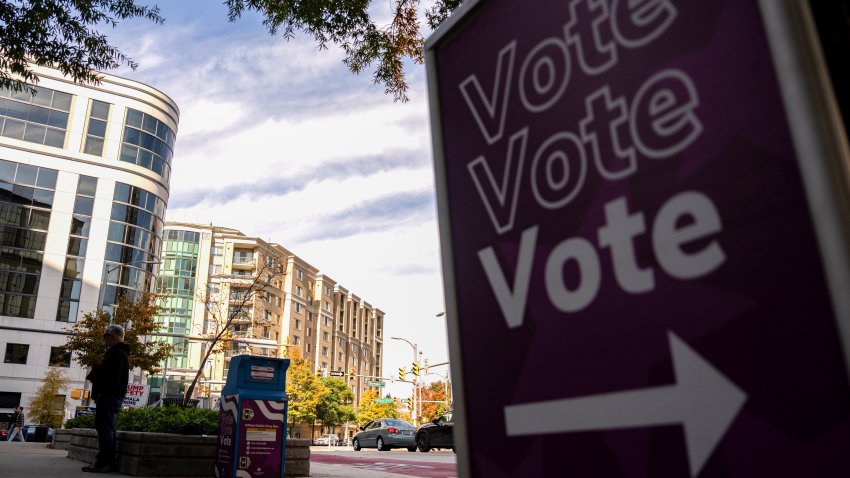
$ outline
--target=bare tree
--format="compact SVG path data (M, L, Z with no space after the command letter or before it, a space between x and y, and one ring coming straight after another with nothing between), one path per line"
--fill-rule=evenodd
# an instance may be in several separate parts
M264 311L263 300L271 290L280 290L285 270L283 260L270 254L264 255L259 251L259 261L253 274L249 276L231 275L222 276L229 287L213 291L208 288L196 291L196 299L204 303L206 316L200 336L205 346L197 372L185 392L181 406L187 407L197 384L203 373L205 365L212 355L231 350L234 344L243 343L250 344L250 339L255 338L255 333L265 322L258 317Z

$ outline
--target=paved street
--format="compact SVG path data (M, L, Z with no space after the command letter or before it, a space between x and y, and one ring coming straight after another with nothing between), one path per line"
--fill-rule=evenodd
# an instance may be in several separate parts
M433 451L428 453L410 452L403 450L395 450L387 452L366 449L356 452L349 447L332 448L322 447L311 447L311 464L336 465L349 471L360 470L375 472L384 472L404 476L428 478L451 478L457 476L456 460L454 453Z
M404 450L388 452L378 452L374 450L355 452L349 447L328 450L324 447L311 447L311 478L396 478L403 476L430 478L448 478L456 476L455 456L451 452L411 453ZM67 451L48 449L44 443L18 443L0 442L0 478L60 477L65 478L91 478L92 474L79 471L83 463L67 458ZM115 472L97 476L126 476Z

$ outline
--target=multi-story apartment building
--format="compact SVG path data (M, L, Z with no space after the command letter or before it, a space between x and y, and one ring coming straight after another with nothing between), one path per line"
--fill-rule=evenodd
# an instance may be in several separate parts
M103 304L109 309L119 294L152 290L160 251L164 214L169 194L169 179L179 112L176 104L163 93L144 84L104 74L100 86L77 85L54 70L36 67L40 80L34 96L27 91L0 90L0 349L4 356L0 368L0 412L10 411L15 405L27 406L50 365L67 368L71 389L82 387L85 372L73 362L70 353L62 348L66 340L65 329L79 317ZM66 417L80 402L64 397Z
M381 377L382 367L384 313L350 292L304 260L283 247L229 228L195 224L170 222L165 224L165 236L159 282L163 309L160 319L165 326L167 337L175 346L175 356L168 361L164 374L150 378L153 399L159 398L164 380L167 398L182 396L186 386L200 366L208 345L204 338L216 330L218 320L243 301L245 288L258 274L266 273L269 262L282 265L282 274L277 275L242 308L242 314L227 333L231 339L228 349L205 362L199 399L211 405L218 397L232 356L245 353L281 357L289 347L297 347L318 373L325 375L332 371L344 372L346 378L352 369L359 377L349 383L355 396L355 405L369 388L367 377Z

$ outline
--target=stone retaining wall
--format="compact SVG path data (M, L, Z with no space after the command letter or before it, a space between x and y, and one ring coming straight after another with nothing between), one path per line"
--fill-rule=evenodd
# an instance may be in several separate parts
M182 477L212 477L216 458L217 436L195 436L155 433L118 431L118 447L119 472L134 476L163 477L177 476ZM93 462L98 450L97 435L94 429L71 429L68 449L70 458L89 463ZM287 439L285 476L309 476L310 440Z
M70 442L72 434L72 430L66 429L55 429L54 434L53 441L51 445L50 444L51 448L62 450L67 450L70 445Z

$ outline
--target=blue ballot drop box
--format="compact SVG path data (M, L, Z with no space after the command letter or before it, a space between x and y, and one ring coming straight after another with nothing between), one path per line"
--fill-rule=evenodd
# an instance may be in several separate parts
M286 359L241 355L232 358L220 401L219 434L215 475L221 478L283 478L285 465L286 429L288 406L288 398L285 392L286 374L290 361Z

